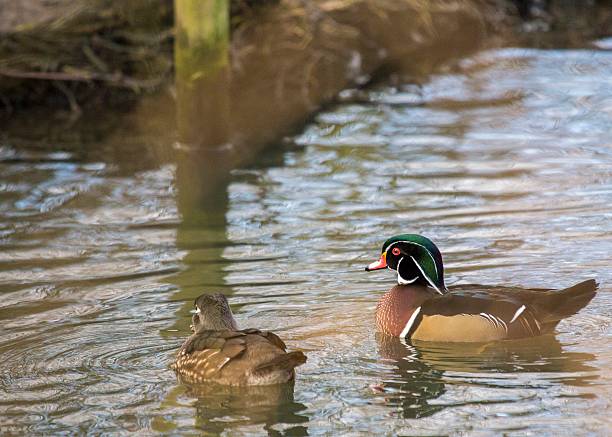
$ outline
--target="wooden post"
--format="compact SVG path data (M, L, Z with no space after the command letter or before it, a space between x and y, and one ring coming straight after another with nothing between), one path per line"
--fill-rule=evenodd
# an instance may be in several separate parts
M184 145L199 147L217 147L227 143L229 135L229 9L228 0L175 0L175 22L176 28L175 51L175 76L177 91L177 118L180 140Z
M177 202L182 222L177 231L177 246L186 252L183 262L187 267L167 280L179 287L173 298L186 301L183 311L187 312L192 306L193 299L209 287L215 290L224 284L225 273L220 267L224 248L227 244L226 227L226 215L228 207L227 176L229 169L227 154L230 136L229 0L175 0L175 80L177 92L176 112L179 141L175 149ZM177 327L184 331L189 322L187 318L177 318Z
M228 0L175 0L175 24L176 28L175 51L175 77L177 93L177 122L179 137L176 159L179 208L184 218L192 211L199 216L206 204L216 204L226 190L223 182L229 170L230 155L230 75L229 52L230 36Z

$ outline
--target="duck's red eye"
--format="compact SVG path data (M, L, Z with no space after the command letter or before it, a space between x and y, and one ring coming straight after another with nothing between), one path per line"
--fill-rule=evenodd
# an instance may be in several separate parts
M396 247L392 249L392 254L396 256L399 256L401 252L399 248Z

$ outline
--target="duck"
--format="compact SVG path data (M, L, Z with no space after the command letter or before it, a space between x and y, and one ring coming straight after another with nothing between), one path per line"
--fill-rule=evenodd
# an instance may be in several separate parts
M274 333L251 328L240 330L234 317L226 297L220 293L200 295L194 302L195 312L192 317L191 329L192 333L178 350L175 360L171 367L183 383L214 383L232 386L261 386L293 382L295 378L295 367L306 363L306 357L302 351L287 352L286 344Z
M387 239L383 244L380 257L365 268L369 272L384 269L393 270L397 276L397 284L381 297L376 307L375 322L378 331L389 336L424 342L485 342L526 338L552 333L561 320L575 314L588 304L596 294L599 284L593 279L586 280L568 288L559 290L545 289L528 289L500 286L484 286L474 285L456 286L449 290L445 284L443 260L440 250L429 238L416 234L399 234Z

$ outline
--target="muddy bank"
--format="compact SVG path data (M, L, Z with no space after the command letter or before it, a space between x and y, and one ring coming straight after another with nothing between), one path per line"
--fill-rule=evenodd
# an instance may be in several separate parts
M172 1L136 0L127 4L110 0L86 0L83 7L51 21L15 29L0 41L0 121L5 137L19 137L23 145L40 138L58 145L118 134L117 148L124 147L126 130L145 144L146 152L138 154L155 162L183 160L179 175L207 174L209 180L215 180L230 169L249 161L267 144L277 141L301 126L321 107L335 98L341 90L364 85L377 76L385 76L390 73L408 75L411 82L419 82L440 64L491 42L504 30L515 8L505 1L464 0L419 2L412 0L282 0L232 1L231 70L226 102L229 137L225 143L197 154L168 146L178 142L177 125L190 125L196 133L212 121L205 115L217 112L218 103L201 94L192 110L176 111L190 105L178 99L173 79L173 34Z
M231 83L229 89L229 139L221 144L198 138L207 148L196 153L193 148L179 156L178 179L191 180L204 173L212 180L218 180L231 169L251 161L264 147L297 130L324 105L334 100L340 91L364 85L376 77L393 73L408 76L411 82L419 82L440 64L490 42L486 37L494 34L491 23L499 24L507 16L489 2L457 1L433 1L425 3L410 1L329 1L309 2L286 0L278 5L258 11L257 20L245 22L233 31L231 45ZM209 109L213 116L223 108L216 100ZM198 126L197 117L186 124ZM199 187L212 187L207 179ZM219 139L218 132L208 134ZM200 107L198 115L207 112ZM196 193L193 198L203 197Z
M172 0L140 0L120 2L114 0L40 1L9 2L2 0L3 12L0 39L0 94L4 112L15 112L36 105L44 105L52 108L78 110L83 106L104 104L106 99L113 101L130 99L140 92L157 90L171 79L172 65Z
M231 8L233 66L235 76L259 75L253 68L268 62L282 64L278 73L282 83L293 68L298 73L292 81L297 96L307 95L316 107L323 98L338 93L338 84L330 84L329 75L342 78L343 84L357 84L382 67L422 74L438 63L460 54L466 47L492 43L491 39L507 33L507 29L547 30L563 27L581 34L587 29L594 35L601 34L612 23L609 0L600 0L588 5L565 1L501 0L461 0L424 2L413 0L231 0ZM173 0L135 0L128 2L113 0L30 0L19 2L0 0L0 121L9 114L41 105L54 109L80 110L84 107L136 102L144 94L155 93L171 85L173 76Z
M378 75L385 75L391 72L409 76L411 81L420 81L440 64L487 43L487 36L493 35L491 23L500 24L503 17L491 4L460 1L432 1L425 7L415 1L339 1L315 2L304 8L304 2L284 2L283 7L271 8L260 12L260 21L248 23L234 31L232 38L232 81L231 94L233 131L249 142L265 143L289 132L327 102L332 101L341 90L365 84Z
M232 2L231 79L227 90L229 138L226 143L195 158L185 151L186 172L217 174L249 161L267 145L293 132L320 108L337 97L340 91L359 87L378 77L402 76L401 82L421 83L436 68L481 47L495 45L508 38L519 22L515 3L503 0L440 0L424 2L413 0L250 0ZM23 137L54 139L60 145L66 135L70 138L113 137L116 126L121 126L118 147L125 143L124 132L128 131L145 143L151 161L177 160L177 151L167 146L176 143L178 123L176 107L180 106L173 81L173 46L174 38L172 1L137 0L123 3L112 0L84 0L83 7L31 26L12 28L0 41L0 120L2 131ZM188 122L195 130L211 121L192 110ZM214 114L216 102L201 98Z
M89 104L98 105L137 98L139 94L154 92L167 86L172 81L173 5L172 0L139 0L128 2L109 0L7 2L0 0L3 12L0 22L0 91L3 114L39 104L76 110ZM327 88L329 71L339 64L349 65L351 79L370 72L386 61L416 64L421 61L400 59L446 38L453 40L461 26L470 33L480 33L487 26L496 26L499 17L508 13L492 2L459 0L449 2L381 1L362 0L314 1L235 0L231 4L233 33L232 50L235 74L243 76L252 73L253 57L265 55L257 64L263 65L267 54L282 61L281 76L286 75L290 64L307 73L294 78L295 88L302 96L305 88ZM320 90L311 90L309 98L318 104ZM335 86L323 94L333 95L339 90ZM334 70L333 76L347 76ZM298 83L300 77L307 82Z

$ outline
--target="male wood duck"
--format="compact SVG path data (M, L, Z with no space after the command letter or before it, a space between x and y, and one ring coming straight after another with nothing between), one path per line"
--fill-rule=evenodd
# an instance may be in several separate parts
M520 289L505 287L471 286L458 286L449 291L444 282L444 271L441 253L433 242L427 238L416 234L402 234L391 237L383 244L380 259L366 267L366 272L387 268L397 272L397 284L379 300L376 311L376 325L379 331L392 336L424 341L451 342L483 342L531 337L552 332L559 321L578 312L595 296L598 284L591 279L562 290Z
M176 360L171 366L183 381L191 383L214 382L221 384L242 386L253 385L270 385L293 381L295 376L294 368L306 362L306 356L300 351L286 352L286 345L278 336L270 332L253 329L239 330L225 295L219 294L203 294L195 300L196 313L193 315L191 328L193 333L184 343L177 353Z

